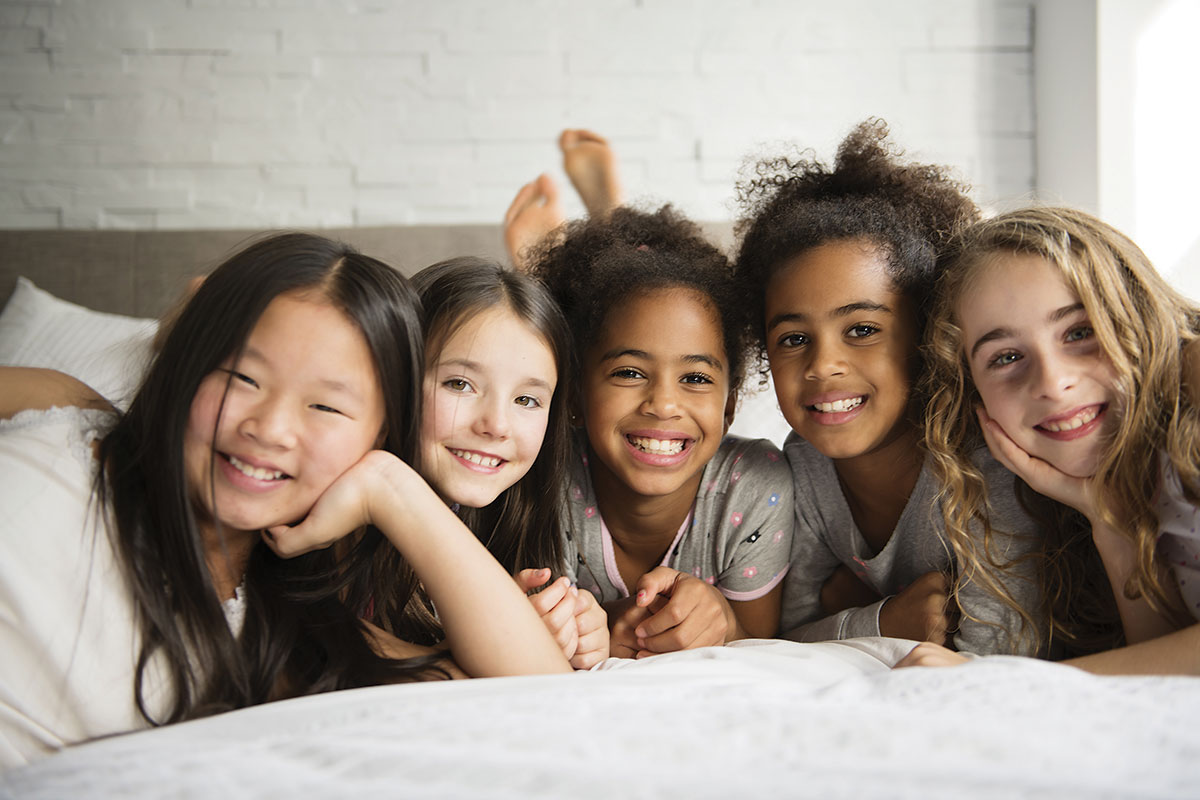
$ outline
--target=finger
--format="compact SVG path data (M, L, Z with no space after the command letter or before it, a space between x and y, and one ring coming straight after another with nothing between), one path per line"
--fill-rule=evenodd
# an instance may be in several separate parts
M536 185L538 192L542 198L542 205L548 206L552 206L556 204L558 200L558 190L557 185L553 179L547 174L543 172L536 180Z
M638 580L635 602L637 606L645 607L658 595L670 596L682 574L675 570L668 567L659 566L644 574Z
M550 568L531 568L519 571L514 579L520 588L526 592L538 588L547 582L552 574Z
M697 610L698 598L684 593L671 598L661 610L651 615L637 626L635 633L640 638L648 638L653 637L679 625Z
M327 548L332 542L310 542L305 535L306 531L302 525L294 527L284 525L276 526L263 531L261 538L274 552L282 558L289 559L315 550Z
M557 610L561 616L563 608L567 617L573 616L574 610L574 597L569 595L569 581L564 577L553 583L546 589L528 597L531 603L540 615L544 617Z

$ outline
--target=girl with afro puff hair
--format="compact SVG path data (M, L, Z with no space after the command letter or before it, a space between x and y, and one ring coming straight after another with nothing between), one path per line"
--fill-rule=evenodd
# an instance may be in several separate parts
M786 638L809 641L879 635L929 641L976 653L1037 653L1043 649L1037 589L1025 566L1037 526L1016 501L1013 477L981 447L972 456L988 483L987 524L974 530L984 556L971 569L955 562L938 506L942 490L921 448L925 399L917 390L923 368L919 349L937 273L936 254L953 230L978 218L977 208L943 167L906 163L888 141L885 123L870 119L856 127L841 144L831 169L810 152L761 160L737 189L744 212L736 230L741 239L735 273L761 354L769 365L779 405L792 430L783 447L793 474L796 512L791 568L784 587L782 629Z
M701 236L699 229L668 206L649 213L622 207L565 226L533 253L532 270L558 300L570 325L580 377L572 403L574 423L579 427L564 516L568 533L567 568L581 588L594 592L609 613L612 655L628 657L724 643L738 638L774 636L778 628L782 579L788 568L792 524L790 475L780 452L768 441L726 437L743 374L746 346L744 309L735 294L729 261Z

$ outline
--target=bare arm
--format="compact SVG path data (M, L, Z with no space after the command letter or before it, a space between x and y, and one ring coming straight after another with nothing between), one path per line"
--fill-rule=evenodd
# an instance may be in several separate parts
M1146 641L1116 649L1073 659L1063 662L1096 674L1119 675L1162 675L1173 674L1200 675L1200 622L1183 629Z
M295 527L282 526L270 529L263 537L284 558L325 547L365 524L375 524L415 570L436 608L455 662L469 675L477 677L570 671L568 662L521 589L477 539L409 466L385 451L371 451L327 489L304 521Z
M0 418L8 419L21 411L29 409L47 409L55 406L66 407L94 408L113 411L112 405L87 385L75 378L54 370L22 367L0 367Z

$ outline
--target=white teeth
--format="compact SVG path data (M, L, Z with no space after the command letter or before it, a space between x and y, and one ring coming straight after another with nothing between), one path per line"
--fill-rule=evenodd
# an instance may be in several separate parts
M1040 427L1052 432L1060 432L1074 430L1079 428L1096 418L1099 412L1099 406L1094 406L1083 410L1079 413L1069 419L1055 422L1049 422L1043 423Z
M809 407L823 413L828 413L845 412L857 407L863 403L865 399L862 395L857 397L843 399L828 403L816 403Z
M459 450L451 448L447 448L453 455L478 465L495 468L503 462L503 459L497 457L485 456L471 451Z
M663 440L646 437L627 436L627 439L636 447L644 452L656 454L671 455L680 453L684 447L684 440L674 439Z
M234 466L237 470L250 477L257 480L278 480L284 477L286 474L280 471L254 467L240 460L231 454L228 458L230 464Z

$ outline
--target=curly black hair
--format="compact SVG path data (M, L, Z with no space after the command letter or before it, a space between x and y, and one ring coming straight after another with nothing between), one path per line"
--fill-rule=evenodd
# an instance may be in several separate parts
M751 176L738 182L737 195L742 214L734 229L741 241L734 272L751 320L751 335L757 342L760 357L765 355L764 307L766 286L776 270L802 253L829 242L851 239L866 240L884 249L895 288L912 302L922 337L937 276L936 256L954 231L979 218L979 210L966 194L970 187L952 178L947 167L903 162L902 152L888 141L888 125L880 119L869 119L857 125L840 144L832 170L817 159L812 150L766 158L750 166Z
M704 237L699 227L668 204L651 212L621 206L607 215L570 222L561 236L553 237L534 255L531 273L548 287L561 307L571 329L577 361L597 339L609 313L630 295L663 288L693 289L708 298L719 318L732 389L736 390L741 384L747 349L745 334L747 321L733 278L732 266L724 254Z

